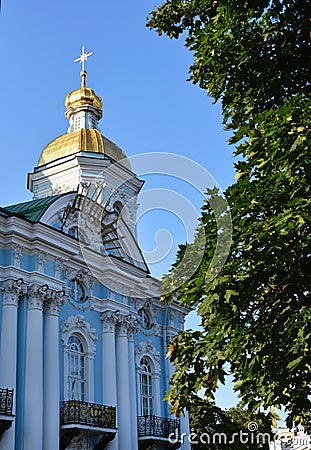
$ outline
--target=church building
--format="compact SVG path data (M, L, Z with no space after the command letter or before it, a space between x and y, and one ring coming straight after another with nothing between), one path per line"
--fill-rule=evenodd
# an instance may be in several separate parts
M28 176L28 188L33 195L33 200L0 208L0 450L141 450L190 449L188 440L181 438L182 434L189 436L188 417L175 418L170 412L169 405L163 399L168 388L173 368L166 356L167 344L182 328L187 310L176 301L168 304L160 300L160 282L152 277L137 242L136 217L140 191L144 182L138 178L121 148L101 134L98 123L102 117L102 100L86 83L85 61L90 55L83 47L82 56L81 87L69 93L65 99L66 117L69 121L68 132L56 138L44 148L34 169Z

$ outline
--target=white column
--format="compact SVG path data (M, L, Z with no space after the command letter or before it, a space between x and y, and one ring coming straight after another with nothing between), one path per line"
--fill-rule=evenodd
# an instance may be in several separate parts
M109 406L117 406L117 392L116 369L116 353L115 330L115 326L118 315L110 310L101 314L102 326L102 376L103 404ZM107 450L118 450L118 432L115 437L107 446Z
M59 373L59 306L64 304L65 300L63 291L58 292L49 290L47 299L45 301L44 328L44 357L43 380L43 450L54 450L59 448L59 406L60 396Z
M120 316L117 327L116 344L116 357L117 379L117 399L118 421L118 432L119 450L129 449L129 445L132 441L131 434L131 416L130 393L129 368L128 339L128 325L126 316Z
M188 412L185 409L184 412L185 416L180 416L180 430L181 436L184 434L185 437L181 446L181 450L191 450L191 446L189 440L190 433L189 420Z
M131 450L138 450L138 444L137 421L137 403L136 380L135 359L134 336L135 332L138 330L139 326L138 320L133 317L129 323L128 335L129 345L129 371L130 393L131 421L132 441L132 445Z
M191 450L191 446L189 440L190 433L189 420L188 412L184 409L184 416L180 416L179 421L180 419L180 431L181 437L184 434L183 442L181 446L181 450ZM175 369L175 367L169 358L168 363L168 369L169 379L171 379L174 373ZM168 338L169 343L173 338L176 335L169 335ZM171 414L171 418L174 419L177 417L173 414Z
M28 292L27 338L26 339L26 363L25 386L24 448L27 449L41 449L43 442L43 348L43 301L46 296L47 286L32 285Z
M0 387L5 388L14 389L13 402L13 413L15 416L16 406L16 379L17 357L17 318L18 302L20 297L26 290L26 285L24 284L22 279L18 280L8 280L4 282L1 288L3 298L2 305L1 337L0 358ZM14 450L15 446L15 421L13 421L11 428L4 433L0 442L0 450Z

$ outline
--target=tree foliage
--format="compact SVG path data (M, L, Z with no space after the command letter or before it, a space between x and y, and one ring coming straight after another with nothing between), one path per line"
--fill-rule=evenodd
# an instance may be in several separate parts
M239 405L233 408L226 410L221 409L212 402L205 401L198 396L194 395L192 399L192 406L189 412L189 421L192 432L191 440L193 450L222 450L230 448L230 450L241 450L241 447L246 450L268 450L269 446L268 442L273 439L271 427L269 423L263 414L251 414Z
M197 307L202 319L202 330L182 332L172 343L169 351L176 368L168 397L176 413L191 405L192 394L204 388L207 399L212 399L219 382L225 382L227 372L234 374L234 383L244 405L254 411L284 405L289 414L288 420L306 421L311 412L311 239L310 235L311 209L311 169L309 137L311 111L310 88L310 36L311 14L307 0L183 0L170 0L150 14L148 26L173 38L185 36L186 45L194 54L194 62L190 69L191 79L222 104L225 128L231 131L230 142L235 145L237 180L225 193L232 215L233 239L229 256L220 274L211 282L205 282L215 247L215 238L224 231L216 227L215 215L210 205L220 197L214 189L207 192L207 201L202 210L202 219L207 239L203 261L193 276L170 296L177 294L184 304ZM164 285L174 285L173 271L165 278ZM177 254L176 266L182 261L184 246ZM230 213L222 212L223 218Z

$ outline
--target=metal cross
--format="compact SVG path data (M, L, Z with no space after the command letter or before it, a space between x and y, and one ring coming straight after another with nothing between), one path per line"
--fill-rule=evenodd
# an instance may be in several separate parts
M94 52L88 52L90 53L85 52L85 46L82 46L82 53L79 58L75 59L74 62L81 62L82 66L82 71L85 71L85 62L88 58L94 54Z

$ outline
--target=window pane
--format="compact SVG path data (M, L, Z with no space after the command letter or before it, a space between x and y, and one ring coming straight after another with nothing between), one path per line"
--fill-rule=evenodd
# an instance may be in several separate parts
M141 369L140 378L140 391L141 415L149 415L153 414L153 394L152 383L153 383L151 367L149 360L146 358L142 358L140 364L140 371Z
M84 401L85 397L85 386L86 382L85 377L85 356L83 352L83 346L81 340L76 336L74 335L69 338L68 345L69 349L68 356L68 395L69 399L72 399Z

